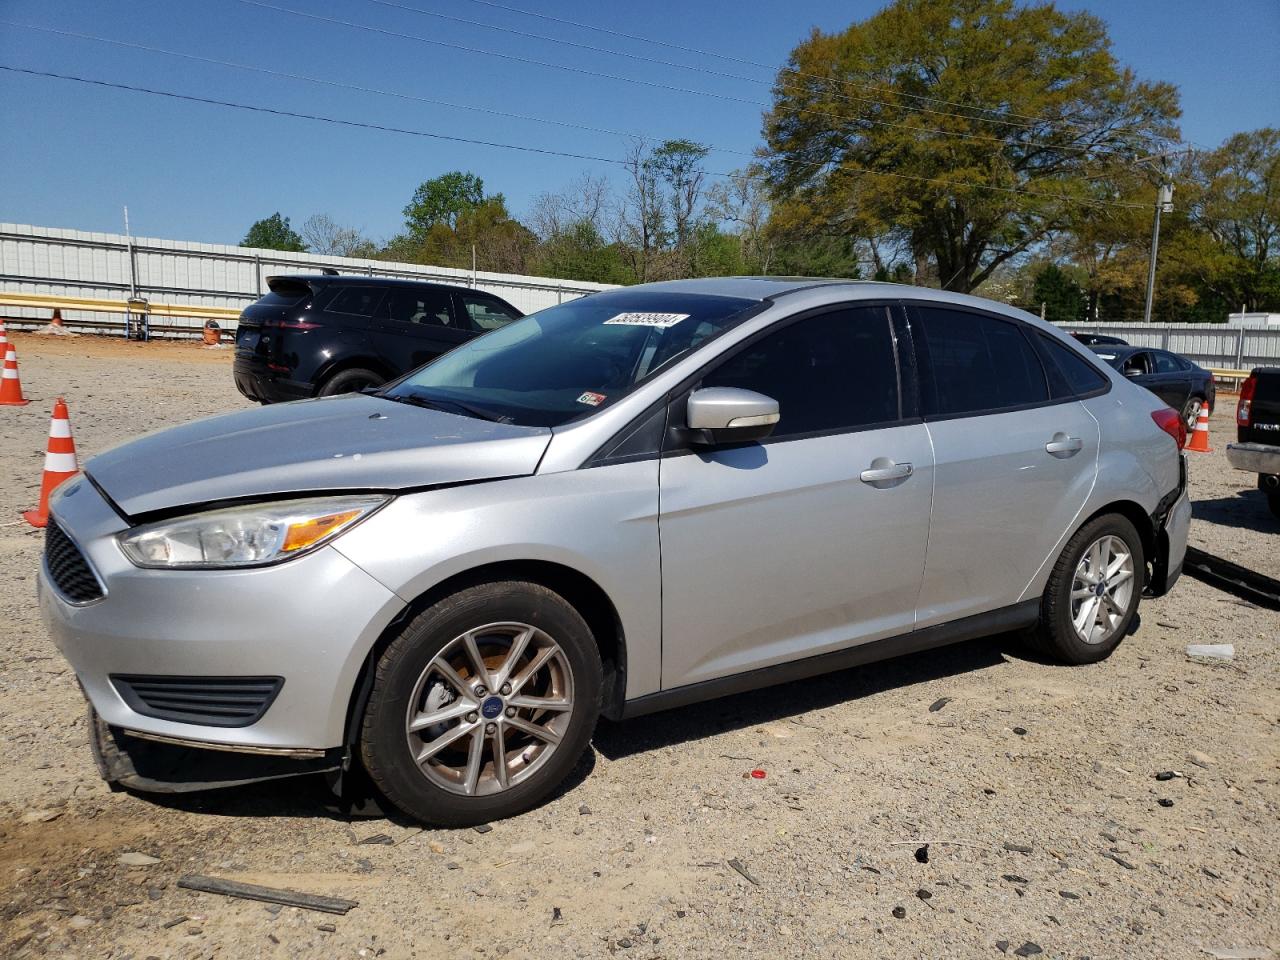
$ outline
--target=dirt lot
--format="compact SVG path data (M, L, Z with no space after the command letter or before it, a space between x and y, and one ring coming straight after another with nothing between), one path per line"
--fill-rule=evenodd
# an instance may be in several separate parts
M1185 578L1170 597L1143 604L1140 629L1104 664L1074 669L1036 662L1005 636L600 729L570 788L548 805L487 831L425 831L388 819L348 821L327 811L323 790L307 781L171 801L108 792L97 778L86 745L84 706L74 679L40 627L32 595L42 536L19 522L0 520L0 760L0 955L7 957L637 957L1000 957L1006 952L1053 957L1206 957L1205 948L1251 947L1280 952L1280 670L1275 649L1280 618ZM82 458L142 431L245 405L230 384L229 350L16 336L30 407L0 409L0 518L35 505L51 398L66 394ZM1195 460L1196 544L1280 574L1280 531L1244 474L1231 473L1218 453ZM348 897L361 903L345 917L281 909L178 889L176 880L194 872ZM1215 666L1185 658L1185 643L1234 642L1236 660ZM1231 404L1224 401L1211 429L1216 449L1229 439ZM148 867L121 863L127 852L157 857Z

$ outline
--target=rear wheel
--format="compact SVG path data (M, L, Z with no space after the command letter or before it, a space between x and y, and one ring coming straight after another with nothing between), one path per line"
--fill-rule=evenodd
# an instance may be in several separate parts
M526 582L501 582L472 587L440 601L414 619L380 657L362 727L361 752L366 769L378 789L399 809L422 822L443 826L467 826L514 815L542 801L565 779L587 746L599 714L602 684L599 651L585 620L562 597L540 585Z
M1052 571L1042 600L1041 620L1032 639L1041 651L1071 664L1093 663L1106 658L1128 631L1139 606L1145 573L1145 559L1141 538L1131 522L1119 514L1106 514L1089 522L1071 538Z
M340 394L358 392L369 387L381 386L386 380L375 372L370 370L359 368L353 368L341 371L326 380L318 392L317 396L330 396Z
M1185 402L1182 412L1182 416L1189 432L1194 431L1197 422L1201 411L1205 404L1204 398L1196 396L1192 396Z

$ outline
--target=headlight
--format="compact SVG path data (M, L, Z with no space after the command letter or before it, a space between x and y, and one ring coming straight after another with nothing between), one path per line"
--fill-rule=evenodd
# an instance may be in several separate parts
M269 565L308 552L333 539L388 502L391 497L363 495L274 502L207 512L136 528L119 535L118 542L128 558L137 566L149 568L227 568Z

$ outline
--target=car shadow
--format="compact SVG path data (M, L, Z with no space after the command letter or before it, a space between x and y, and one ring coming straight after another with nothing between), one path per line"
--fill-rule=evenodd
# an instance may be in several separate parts
M1048 663L1031 651L1015 633L1005 633L774 686L621 722L600 721L593 743L603 756L611 760L792 717L891 690L996 667L1006 663L1010 657Z
M1225 527L1256 530L1267 532L1280 532L1280 521L1272 515L1265 495L1260 489L1241 490L1235 495L1206 500L1197 500L1192 503L1193 519Z

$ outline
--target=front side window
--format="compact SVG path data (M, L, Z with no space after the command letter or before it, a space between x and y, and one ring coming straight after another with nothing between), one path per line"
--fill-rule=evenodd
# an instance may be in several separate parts
M946 307L915 307L913 326L922 361L921 391L925 416L943 417L1002 410L1044 403L1050 399L1045 372L1035 351L1016 322Z
M1145 353L1134 353L1125 358L1122 363L1121 372L1128 376L1138 376L1145 375L1151 372L1151 367L1149 355Z
M427 288L421 289L392 289L388 298L388 315L392 321L420 325L450 327L455 325L450 303L449 291Z
M348 286L339 290L326 306L326 311L362 316L373 317L385 294L384 289L370 286Z
M842 309L799 320L746 346L702 379L702 387L734 387L756 391L779 402L780 421L772 436L778 438L829 431L846 430L891 423L901 419L900 387L890 311L883 306Z
M460 293L458 296L464 310L467 314L474 329L481 331L489 331L497 329L519 318L519 314L496 300L478 295Z
M528 426L555 427L590 414L621 399L658 370L696 350L744 319L758 301L709 295L621 289L594 294L541 311L465 343L387 389L383 394L390 399L442 407L480 417Z

